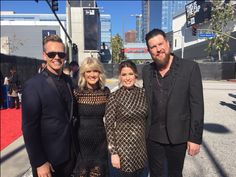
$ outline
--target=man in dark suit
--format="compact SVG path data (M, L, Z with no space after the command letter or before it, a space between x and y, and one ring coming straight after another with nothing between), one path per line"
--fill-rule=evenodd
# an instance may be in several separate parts
M65 47L60 37L56 35L50 35L44 39L43 48L43 57L46 62L46 68L41 73L36 75L25 83L23 90L22 101L22 129L27 152L30 160L34 177L69 177L74 167L76 150L74 146L72 127L71 123L73 114L73 105L72 82L69 76L63 74L62 70L66 55L65 52Z
M182 173L186 150L189 155L193 156L199 153L200 145L202 141L203 123L204 110L202 82L200 71L198 64L192 61L179 58L170 52L170 47L165 34L161 29L154 29L146 35L146 42L148 50L154 62L148 65L143 68L143 81L149 106L149 116L147 122L147 145L149 161L150 173L151 177L164 177L167 170L169 177L182 177Z

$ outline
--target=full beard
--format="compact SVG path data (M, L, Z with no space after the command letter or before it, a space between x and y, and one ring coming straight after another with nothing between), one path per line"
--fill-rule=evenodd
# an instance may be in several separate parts
M165 68L168 64L170 59L170 53L167 53L164 59L155 58L154 60L157 66L157 67L161 69L161 68Z

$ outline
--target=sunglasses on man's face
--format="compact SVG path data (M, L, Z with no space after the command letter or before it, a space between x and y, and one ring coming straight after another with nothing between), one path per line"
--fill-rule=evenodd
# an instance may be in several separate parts
M66 53L64 52L49 52L47 53L45 52L48 57L52 59L56 57L57 54L59 58L64 59L66 55Z

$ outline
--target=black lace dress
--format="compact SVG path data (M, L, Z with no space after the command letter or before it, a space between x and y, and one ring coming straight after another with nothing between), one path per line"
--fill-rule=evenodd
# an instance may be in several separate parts
M106 87L103 89L93 90L89 89L81 90L79 89L75 90L75 94L78 105L80 125L79 126L78 133L80 153L79 153L75 172L76 172L77 176L82 177L106 177L108 172L108 155L106 134L104 126L103 118L105 113L105 108L110 92L110 90Z

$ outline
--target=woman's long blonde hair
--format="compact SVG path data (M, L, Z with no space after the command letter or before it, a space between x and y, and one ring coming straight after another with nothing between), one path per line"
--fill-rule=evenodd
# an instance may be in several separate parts
M86 87L86 83L87 84L84 76L85 72L93 70L95 70L99 71L100 75L99 73L99 86L103 89L104 89L106 76L105 75L104 69L100 61L96 58L90 57L86 57L88 58L85 58L80 67L80 73L78 85L81 90L82 90Z

